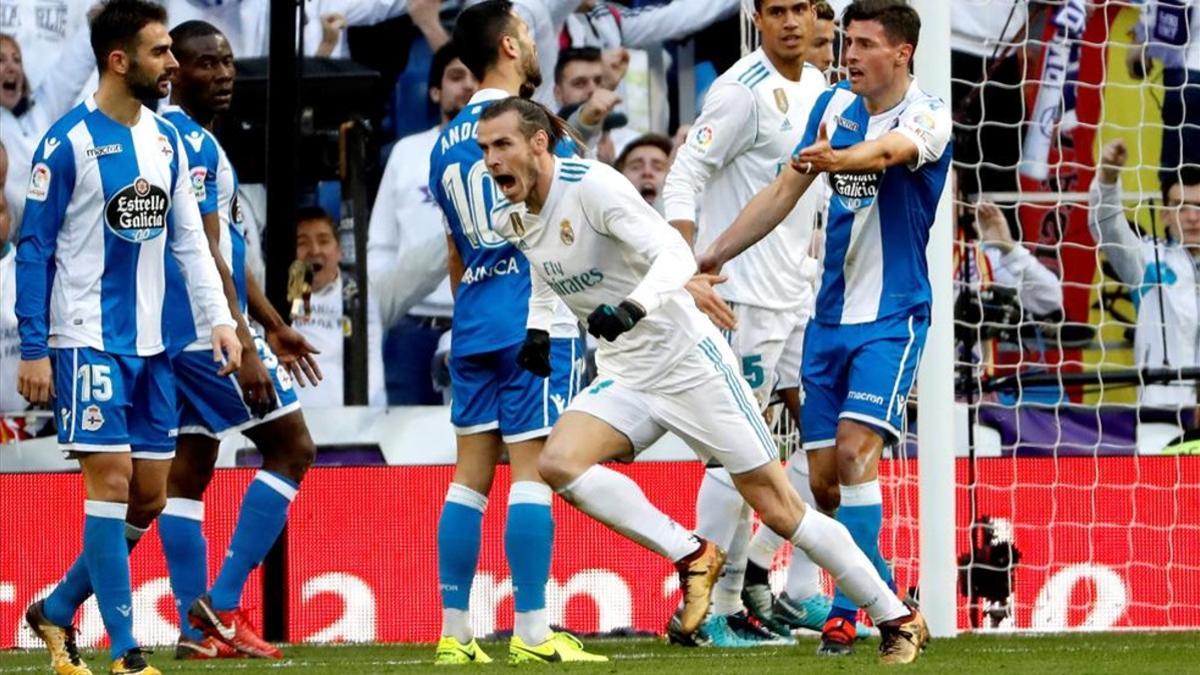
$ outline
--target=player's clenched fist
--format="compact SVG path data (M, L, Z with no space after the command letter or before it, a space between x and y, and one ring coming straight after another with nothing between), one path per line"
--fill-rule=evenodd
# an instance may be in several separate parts
M587 320L589 334L597 338L602 338L611 342L623 333L633 328L639 320L645 316L645 312L642 307L630 300L624 300L616 307L606 304L600 305L589 316Z
M18 369L18 380L17 385L18 391L26 400L35 405L48 403L54 395L53 374L49 357L29 361L21 359Z
M549 377L551 373L550 353L551 347L550 338L547 331L528 328L526 338L515 360L520 367L539 377Z
M1128 160L1128 150L1124 140L1118 139L1104 145L1101 154L1100 179L1103 184L1115 184L1119 179L1121 168L1125 166Z

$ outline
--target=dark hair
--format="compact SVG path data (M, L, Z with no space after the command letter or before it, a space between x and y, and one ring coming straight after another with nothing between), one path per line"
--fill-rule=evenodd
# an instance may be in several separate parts
M836 20L836 12L826 0L817 0L814 4L814 8L817 20L832 21Z
M106 70L108 54L117 49L130 53L136 51L138 33L149 23L167 23L167 13L163 6L147 0L108 0L90 22L90 40L98 68L102 73Z
M428 75L427 90L438 89L442 88L442 81L446 70L453 61L460 58L459 53L454 43L450 42L445 44L434 53L431 63Z
M512 0L487 0L466 9L460 13L455 23L452 41L458 51L460 58L477 79L482 80L487 69L498 61L500 39L512 30Z
M201 20L188 20L170 29L170 36L172 40L172 50L177 58L184 53L182 46L192 39L224 34L216 26Z
M569 48L561 51L555 66L554 75L555 84L561 84L562 74L568 64L577 61L582 61L592 63L602 62L602 54L600 49L595 47L579 47L575 48Z
M577 153L587 145L566 122L541 104L521 97L513 96L494 102L485 109L480 118L480 122L494 119L508 112L516 112L519 122L519 130L527 140L540 130L547 134L549 141L548 147L552 150L564 141L573 143Z
M319 206L315 205L299 206L296 211L296 224L311 221L322 221L328 224L331 232L336 239L337 235L337 227L332 217L326 210Z
M908 44L912 45L914 52L917 47L921 24L919 14L904 0L855 0L842 13L842 26L848 29L852 21L878 21L882 26L885 33L893 43Z
M614 163L614 167L619 171L623 171L625 163L632 152L638 148L648 146L653 146L663 151L669 159L673 150L673 143L669 138L661 134L651 133L647 133L637 137L631 141L624 147Z
M1200 184L1200 165L1192 164L1183 164L1176 170L1165 171L1161 172L1160 179L1164 204L1168 203L1168 194L1171 188L1178 184L1184 186L1192 186Z

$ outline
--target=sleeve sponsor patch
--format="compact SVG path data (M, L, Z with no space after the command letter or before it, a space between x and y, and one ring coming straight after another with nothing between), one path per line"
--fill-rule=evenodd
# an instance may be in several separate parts
M691 139L692 145L701 151L705 151L712 146L715 136L715 131L712 125L706 124L699 127L692 132Z
M201 202L205 201L207 197L206 186L207 169L204 167L195 167L190 172L191 186L197 201Z
M26 196L27 200L41 201L45 201L48 195L50 186L52 179L52 174L51 170L47 164L39 162L35 164L31 172L30 182Z

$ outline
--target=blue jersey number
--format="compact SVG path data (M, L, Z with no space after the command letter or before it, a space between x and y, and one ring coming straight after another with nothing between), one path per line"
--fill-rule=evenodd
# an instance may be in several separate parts
M464 185L461 163L454 163L447 166L442 175L441 183L445 192L449 197L459 218L463 233L473 248L495 248L505 245L506 241L491 228L490 207L497 202L497 192L495 184L487 170L484 161L480 160L471 166Z

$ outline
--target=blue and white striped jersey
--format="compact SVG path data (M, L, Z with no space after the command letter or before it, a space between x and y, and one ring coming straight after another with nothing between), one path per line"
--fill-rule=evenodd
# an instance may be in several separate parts
M164 351L165 266L168 250L181 267L192 297L210 324L233 326L219 278L205 239L178 130L165 120L143 107L138 122L129 128L104 115L91 97L52 125L34 155L17 258L17 301L22 359L31 360L45 357L51 348L87 347L125 356L150 356Z
M490 213L503 198L492 179L483 160L483 153L476 140L477 126L482 113L491 102L508 97L506 92L495 88L477 91L466 107L445 127L435 144L430 161L429 190L445 215L447 231L453 238L464 267L464 274L459 281L452 320L452 353L463 356L493 351L522 342L525 338L527 310L530 293L529 261L515 247L494 231ZM551 332L552 337L579 337L575 318L560 303ZM555 153L565 157L573 153L574 144L560 143Z
M237 196L238 182L236 173L223 149L212 134L200 125L178 106L166 106L161 114L178 129L183 141L183 147L188 160L190 184L195 194L201 216L216 213L220 224L219 249L223 259L230 272L237 293L238 306L243 314L247 313L246 258L245 228ZM199 307L190 301L181 271L170 258L167 262L167 341L169 349L202 350L210 349L210 330Z
M888 167L884 172L826 175L831 189L823 277L817 300L815 319L826 324L861 324L892 316L927 311L931 298L925 250L951 160L952 121L949 109L940 99L920 91L914 78L903 100L891 109L871 116L862 98L850 91L848 82L843 82L821 94L812 112L797 152L814 142L823 123L834 149L876 139L895 130L916 144L920 154L913 165Z

